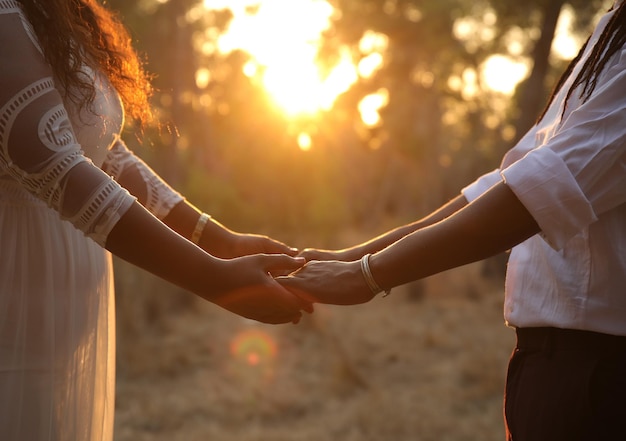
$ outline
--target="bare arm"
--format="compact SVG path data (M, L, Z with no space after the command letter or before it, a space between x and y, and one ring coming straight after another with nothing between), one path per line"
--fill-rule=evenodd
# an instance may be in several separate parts
M299 267L302 263L292 257L284 255L253 255L227 260L220 259L212 256L173 231L144 209L139 203L135 203L120 219L111 231L107 239L106 248L119 257L166 280L192 292L203 298L239 315L264 322L272 323L297 322L301 316L300 309L309 309L308 305L300 301L275 282L269 273L274 271L293 270Z
M539 227L529 213L505 183L499 183L478 199L444 220L407 236L391 246L373 255L371 261L372 274L382 287L398 286L402 284L492 256L506 250L539 232Z
M415 231L372 255L370 266L375 281L383 288L387 289L432 275L442 271L483 259L506 250L539 232L539 227L529 213L506 184L501 183L494 186L481 197L440 221ZM338 261L312 261L289 277L279 279L284 286L306 299L323 303L342 304L365 303L375 296L365 282L359 261L344 262Z
M357 260L367 253L374 253L381 250L404 237L422 228L429 226L446 218L466 206L468 202L463 195L459 195L427 216L414 222L396 228L366 242L341 250L321 250L310 248L303 251L300 255L304 257L308 260L333 260L348 261Z

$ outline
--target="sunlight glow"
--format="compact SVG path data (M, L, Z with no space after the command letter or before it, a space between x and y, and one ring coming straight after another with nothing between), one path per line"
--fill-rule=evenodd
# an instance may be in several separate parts
M551 49L556 56L564 60L569 60L574 58L577 54L582 42L572 36L571 29L573 25L575 13L572 6L565 4L558 20L554 38Z
M372 53L363 58L358 64L358 72L361 77L365 78L369 78L382 66L383 62L383 58L382 54L378 53Z
M517 60L514 56L522 56L523 46L519 43L526 37L520 28L513 27L504 37L509 53L492 55L482 64L479 74L480 78L476 77L476 71L468 69L462 74L463 78L453 77L449 79L450 87L461 92L465 99L474 96L479 92L478 84L484 84L489 90L508 95L513 93L518 83L524 79L530 70L526 63ZM477 52L480 48L490 43L494 38L496 34L495 26L497 22L497 16L490 7L483 10L477 10L475 14L454 20L453 33L456 38L463 43L467 50L471 53ZM475 8L484 8L477 4Z
M369 127L376 127L381 121L380 110L388 104L389 98L389 94L387 89L379 89L376 93L365 96L359 103L358 107L363 123Z
M490 7L485 9L477 10L473 15L456 19L453 25L453 35L464 44L466 48L470 53L474 53L484 44L492 41L496 35L495 25L498 17ZM482 7L478 3L477 8Z
M383 54L387 49L389 44L389 40L388 36L382 33L367 30L364 33L359 42L359 50L363 56L357 66L358 74L363 78L370 78L383 64Z
M297 138L297 142L299 147L302 151L307 151L311 149L312 145L312 140L309 134L304 132L303 132L299 134Z
M490 90L507 95L512 94L518 83L528 76L530 68L527 61L518 61L524 54L528 41L532 36L520 28L514 26L509 29L504 38L506 53L489 57L483 64L480 72L481 80ZM469 52L475 52L481 47L492 41L495 35L495 25L497 21L497 17L493 10L477 3L475 13L455 20L453 27L454 36L463 43ZM564 5L563 9L559 18L552 46L552 51L555 56L563 60L572 59L577 53L582 41L573 35L572 29L576 11L569 5ZM472 95L476 92L475 83L465 78L450 78L451 87L462 92L464 96Z
M195 77L196 86L200 89L203 89L207 87L209 83L211 78L211 74L209 69L203 68L196 70Z
M519 61L507 56L501 55L491 55L482 66L482 76L488 87L494 91L509 95L513 93L518 83L522 81L527 75L529 71L529 67L527 63Z
M333 7L325 0L204 0L204 7L208 9L231 9L233 17L226 32L218 38L217 45L219 51L223 53L241 50L253 57L244 67L244 74L259 81L282 109L289 115L313 114L321 110L329 110L338 96L347 90L358 78L357 70L348 51L341 53L338 61L330 70L323 71L317 64L318 51L324 31L328 29L334 13Z
M382 33L377 32L370 30L366 30L363 35L359 42L359 50L364 54L379 53L383 52L387 49L389 42L388 36Z

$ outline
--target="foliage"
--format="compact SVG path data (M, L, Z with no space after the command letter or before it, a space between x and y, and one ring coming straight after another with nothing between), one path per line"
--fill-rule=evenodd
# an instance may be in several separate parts
M546 6L564 1L533 0L528 2L449 0L333 0L336 16L320 50L320 64L331 66L336 61L342 48L349 47L356 61L366 55L358 48L362 37L369 30L388 37L383 66L371 77L362 78L337 100L333 109L318 115L296 118L284 116L264 90L241 72L250 55L240 52L225 54L207 49L227 27L232 14L227 10L207 11L199 1L109 1L120 13L137 39L139 49L147 54L149 71L155 72L156 104L165 126L143 146L135 145L139 152L156 160L151 163L202 207L237 228L291 231L301 229L327 236L340 226L371 226L386 216L399 215L399 219L417 217L457 193L460 188L480 173L496 166L502 152L515 137L516 103L478 83L477 90L469 94L463 86L491 54L508 53L513 29L522 48L520 57L531 57ZM389 102L381 112L381 124L367 128L361 121L357 108L361 98L382 88L388 90ZM577 11L576 30L585 31L601 2L570 1ZM460 39L455 27L466 16L480 24L473 34ZM308 152L297 150L296 137L302 130L311 133L314 148ZM211 73L207 87L199 87L194 76L201 67ZM393 171L400 168L409 175L404 177ZM547 70L541 77L554 78L554 74ZM534 95L546 97L547 87Z

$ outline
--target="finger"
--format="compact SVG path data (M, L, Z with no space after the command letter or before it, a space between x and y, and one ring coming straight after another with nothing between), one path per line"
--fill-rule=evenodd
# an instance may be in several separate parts
M320 301L313 295L298 286L299 280L293 277L279 277L275 279L275 280L292 294L298 298L302 306L301 310L302 309L309 313L313 313L313 304Z
M263 237L264 241L262 247L265 253L270 254L285 254L294 258L299 252L298 248L291 247L277 240L267 237Z
M272 270L270 271L270 275L275 278L280 277L282 277L287 276L295 272L291 269L284 270L286 269L282 269L278 270Z
M284 254L270 254L266 255L261 255L264 260L263 268L268 272L276 272L288 270L291 272L302 267L306 262L305 258L299 257L294 257Z
M292 257L296 257L299 253L299 249L294 247L287 246L287 245L282 243L278 243L275 253L282 253Z
M314 313L314 306L313 302L306 301L303 299L301 299L303 306L303 308L301 309L310 314Z
M295 293L294 293L298 299L299 302L302 310L310 314L314 312L313 302L304 298L304 297L300 296Z
M276 279L270 278L270 282L275 290L276 295L280 296L283 303L283 308L292 311L298 316L298 321L302 310L312 314L313 310L312 302L303 297L296 295L276 281Z
M304 257L307 261L314 260L320 253L315 249L307 248L303 250L297 255L300 257Z

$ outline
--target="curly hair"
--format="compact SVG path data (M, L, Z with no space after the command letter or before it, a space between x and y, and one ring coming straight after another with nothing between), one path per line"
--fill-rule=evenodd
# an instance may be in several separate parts
M142 125L152 120L153 115L148 101L152 93L150 79L144 69L143 64L132 46L129 33L118 18L96 0L18 0L28 18L33 25L48 62L51 66L56 77L65 90L65 97L93 112L92 104L95 97L94 84L83 76L81 69L85 64L104 73L120 95L126 114Z

